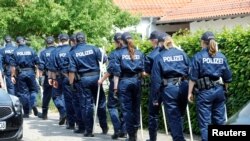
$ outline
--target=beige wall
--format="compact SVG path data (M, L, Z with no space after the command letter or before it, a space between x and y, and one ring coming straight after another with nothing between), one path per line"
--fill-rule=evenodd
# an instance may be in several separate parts
M194 32L201 29L203 30L220 31L225 27L228 28L233 28L238 25L240 25L244 27L250 27L250 16L246 16L242 18L240 17L238 17L233 19L229 18L225 19L211 20L207 21L193 22L190 23L190 29L193 33Z

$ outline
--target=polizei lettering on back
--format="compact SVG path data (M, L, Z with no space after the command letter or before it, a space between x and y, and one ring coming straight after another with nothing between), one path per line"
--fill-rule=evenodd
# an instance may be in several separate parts
M59 57L61 58L62 57L66 57L66 53L59 53Z
M12 54L14 50L5 50L5 54Z
M93 50L89 50L82 52L78 52L76 53L76 57L81 57L90 55L94 53Z
M183 55L176 55L178 56L173 56L163 57L163 61L166 62L170 62L183 61Z
M25 51L23 52L17 52L17 55L20 56L25 56L32 55L31 51Z
M50 53L46 53L46 57L50 57Z
M223 64L223 58L203 58L203 65L204 63L211 64Z
M122 55L122 60L131 60L131 59L130 55ZM140 59L140 56L139 55L135 55L134 58L136 60Z

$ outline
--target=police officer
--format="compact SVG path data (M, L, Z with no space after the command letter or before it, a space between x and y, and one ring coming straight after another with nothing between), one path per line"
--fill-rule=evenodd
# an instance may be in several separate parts
M4 68L3 66L4 75L6 82L7 90L9 94L15 95L15 86L11 81L11 77L10 62L10 58L13 53L13 52L16 48L12 43L12 39L8 34L7 37L6 35L4 39L5 41L5 46L1 51L2 57L2 61Z
M153 105L154 96L155 95L151 94L149 96L149 125L148 129L149 131L149 135L150 139L146 141L156 141L158 125L160 105L161 105L162 99L160 95L158 101L159 105ZM149 39L150 39L153 49L146 57L145 64L145 69L147 74L151 74L151 70L153 65L154 59L160 52L161 51L161 47L159 46L160 34L165 35L157 31L153 31L150 35Z
M122 109L122 113L123 113L127 131L129 136L129 141L136 141L137 139L137 131L140 125L140 109L141 87L141 78L140 80L141 75L144 71L144 55L138 50L134 47L132 36L127 32L126 32L122 34L122 38L124 45L116 54L115 60L114 71L113 76L114 74L114 91L116 95L118 94Z
M63 104L62 103L62 102L57 103L57 98L53 93L54 93L54 89L53 88L48 82L48 77L49 71L48 73L49 67L49 62L51 61L50 56L51 56L51 52L56 49L55 45L54 44L54 39L52 36L48 36L45 41L47 46L44 50L40 52L40 57L39 55L40 60L39 67L38 65L39 73L39 85L41 85L43 89L42 109L42 113L38 113L38 117L44 119L42 120L46 120L48 118L47 116L49 107L49 103L53 95L53 101L59 112L60 113L65 113L65 109ZM59 101L61 100L58 100Z
M201 40L202 50L194 55L191 66L190 75L188 96L188 100L193 103L193 97L192 93L194 86L198 89L196 97L197 110L200 129L202 141L208 141L208 125L213 124L219 125L224 124L225 120L225 91L227 88L228 83L232 81L232 74L229 68L226 57L222 53L217 50L217 44L215 40L215 37L213 33L208 31L202 35ZM220 78L222 78L226 89L224 89Z
M61 45L59 45L59 46L51 51L49 56L48 59L48 63L46 67L47 67L48 71L48 84L52 87L52 98L59 112L60 116L59 121L59 125L63 125L65 123L66 117L66 110L65 105L64 98L62 90L62 78L60 77L56 77L56 73L57 74L59 70L58 71L58 66L55 58L57 53L61 49ZM60 42L60 38L61 34L59 34L58 38L59 42ZM58 43L60 44L62 43Z
M120 48L121 50L122 45L122 41L121 38L122 34L120 33L116 33L114 37L115 44L116 48L115 50L111 52L108 58L109 63L107 69L107 73L97 82L100 84L102 84L108 77L110 83L109 88L108 103L107 103L110 116L114 129L114 133L111 138L113 139L117 139L119 137L126 137L126 128L124 120L122 113L118 113L121 112L120 105L118 98L114 95L113 88L114 88L113 75L112 75L114 70L113 67L114 67L115 55Z
M29 115L29 112L31 103L30 99L31 95L34 95L38 93L37 85L35 77L35 71L36 67L39 63L39 59L37 55L33 49L26 46L25 42L23 37L17 37L18 48L14 51L12 57L10 58L11 72L11 79L14 84L16 83L16 78L17 76L18 89L17 87L18 94L23 106L24 113L23 117L28 119ZM34 114L37 114L37 110L35 106L35 105L32 106Z
M75 123L76 121L75 116L75 112L73 107L72 98L72 94L70 89L68 89L67 85L69 85L68 74L67 76L69 65L69 60L68 55L71 49L71 48L69 45L69 37L68 35L64 33L59 37L60 42L61 40L60 50L58 50L54 56L55 61L53 61L55 64L57 72L55 77L60 79L60 81L54 81L54 84L56 88L57 86L62 88L62 92L64 96L65 105L67 118L67 125L66 129L75 129ZM62 86L59 86L60 85Z
M173 40L169 35L165 39L164 45L165 49L162 50L159 55L156 56L154 60L151 76L151 94L153 94L153 105L159 105L159 97L161 96L162 98L169 125L171 132L171 134L173 141L185 141L183 134L183 116L184 116L187 103L187 97L188 83L186 79L188 75L189 64L189 60L186 54L182 51L176 48L176 46L173 41Z
M93 137L94 135L92 134L93 130L93 105L96 100L97 96L98 84L97 82L99 78L100 70L99 61L101 61L102 55L101 51L97 47L90 45L86 44L85 35L82 33L77 33L76 35L77 45L75 49L71 51L71 56L70 71L69 75L70 83L71 87L76 87L80 94L81 98L80 102L85 125L85 130L86 130L84 134L85 137ZM98 112L99 122L103 132L103 134L107 134L108 130L106 112L106 100L104 92L102 86L100 88L100 97L98 107ZM73 86L73 81L77 82L81 85L77 85ZM73 79L76 78L75 80Z
M78 129L76 129L75 128L74 133L84 133L85 131L85 127L82 115L80 103L80 94L76 91L72 93L72 98L73 106L76 116L76 122L78 125ZM76 39L76 34L72 34L74 35L71 35L70 39L71 51L75 49L77 44ZM76 84L74 85L81 85L78 83Z

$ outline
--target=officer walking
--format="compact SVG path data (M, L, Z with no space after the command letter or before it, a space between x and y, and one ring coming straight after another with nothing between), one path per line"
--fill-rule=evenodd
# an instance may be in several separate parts
M85 131L85 127L82 115L80 103L80 93L77 92L79 91L75 91L73 92L72 93L72 100L73 106L76 116L76 122L78 125L78 129L76 129L75 128L74 133L84 133ZM71 49L70 51L74 50L75 49L77 44L76 39L76 34L72 34L74 35L71 35L70 40ZM81 85L78 83L76 84L74 85Z
M118 94L122 109L122 113L125 121L126 127L129 137L128 141L136 141L137 139L137 131L140 126L140 109L141 87L141 78L140 80L141 75L144 71L144 57L142 53L134 47L132 36L127 32L126 32L122 34L122 40L124 44L124 47L123 47L116 53L114 69L114 91L116 95Z
M163 101L164 106L170 128L173 141L185 141L183 134L183 117L185 113L187 102L187 97L188 83L186 79L188 75L189 64L189 60L186 54L182 51L176 48L173 39L169 36L165 37L164 45L165 49L162 50L159 55L156 56L154 60L153 67L151 73L151 94L155 96L153 96L153 105L159 106L159 97L161 97Z
M12 57L10 58L11 72L11 79L14 84L17 83L18 87L17 89L18 95L23 106L24 113L23 117L28 119L29 115L29 112L31 103L30 99L31 95L34 95L38 93L37 84L35 80L36 74L35 76L35 71L36 67L39 63L39 59L37 55L33 49L27 46L23 37L17 37L16 42L17 40L18 47L13 53ZM34 114L35 114L39 113L38 112L35 106L32 107ZM17 82L16 80L17 77Z
M80 94L81 101L80 99L80 101L82 112L83 117L85 125L85 131L86 129L84 136L87 137L93 137L93 105L96 100L97 96L98 84L97 82L99 78L100 70L99 62L101 61L102 55L101 51L97 47L90 45L86 44L86 39L84 34L82 33L77 33L76 36L77 45L75 49L71 51L71 60L69 74L70 84L71 88L76 87ZM104 92L102 87L101 86L100 93L100 97L99 101L98 112L99 122L103 132L103 134L107 134L108 130L106 112L106 100ZM72 83L76 82L81 85L75 85Z
M121 112L119 99L114 94L114 89L113 91L114 85L113 76L115 56L118 50L122 48L122 42L121 38L122 34L120 33L116 33L114 37L115 44L116 48L115 50L111 52L108 58L109 63L107 68L107 72L98 82L100 86L108 77L109 79L110 84L109 87L108 102L107 104L110 116L114 129L114 133L111 138L113 139L117 139L120 137L126 137L126 128L123 116Z
M56 64L54 65L57 71L56 75L55 75L57 80L58 79L60 80L54 81L54 86L57 87L57 86L62 88L62 92L64 96L65 105L67 118L67 125L66 129L75 129L75 123L76 121L75 116L75 112L73 107L72 98L72 94L70 89L68 89L67 85L69 85L68 75L69 61L68 55L71 49L71 48L69 45L69 36L66 34L61 34L59 38L59 39L61 42L60 48L55 54L53 57L54 61L51 61Z
M38 113L38 117L44 119L42 120L47 120L48 117L47 117L49 106L50 101L53 96L53 101L59 112L60 113L65 113L65 110L63 102L57 102L60 101L60 97L56 97L54 94L54 90L52 86L48 84L48 77L49 71L48 73L49 67L49 62L51 61L50 56L51 56L51 52L56 49L55 45L54 44L54 39L52 36L48 36L45 41L47 45L46 49L40 52L40 57L39 55L40 60L39 67L38 65L39 73L39 85L41 85L43 89L42 109L42 113Z
M226 57L222 53L217 50L217 45L214 34L208 31L202 35L201 40L202 50L194 55L191 65L189 85L188 96L188 100L193 103L193 95L192 93L194 86L198 89L196 97L197 110L200 129L202 141L208 141L208 125L213 124L219 125L224 124L225 120L225 90L227 90L227 86L232 80L232 74L229 68ZM224 88L223 84L220 80L221 77L224 83Z
M9 35L5 36L4 41L5 39L5 46L1 51L2 56L3 72L4 76L6 81L7 91L9 94L15 95L15 85L11 82L11 78L10 61L10 57L12 56L13 52L16 48L12 43L12 39Z
M154 95L150 93L149 96L149 125L148 129L149 131L149 135L150 139L146 141L156 141L157 139L157 133L159 116L160 106L162 102L161 94L160 96L159 94L158 105L153 105ZM153 47L153 50L146 56L145 65L145 70L147 74L151 74L151 71L155 57L159 54L162 49L159 46L160 35L165 35L157 31L153 31L150 35L150 37L149 38ZM153 81L152 79L151 81Z
M60 44L59 46L51 51L49 56L48 59L48 63L46 67L47 67L48 71L48 84L52 87L52 98L59 112L60 116L59 121L59 125L63 125L65 123L66 117L66 110L65 105L64 98L62 90L62 78L60 77L56 77L57 72L58 74L58 69L56 60L55 58L57 53L61 48ZM58 37L58 41L60 39L61 33Z

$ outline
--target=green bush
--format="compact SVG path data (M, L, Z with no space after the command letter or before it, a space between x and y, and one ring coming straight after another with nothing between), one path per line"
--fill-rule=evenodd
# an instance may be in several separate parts
M250 56L249 58L250 52L250 28L246 29L247 28L237 27L231 30L225 29L220 32L215 32L216 36L216 40L217 40L220 51L227 57L230 68L233 73L233 82L229 86L229 94L227 100L227 111L229 117L236 112L246 103L250 100ZM200 43L200 38L203 32L204 31L199 31L194 33L186 32L179 35L174 35L173 37L177 45L180 45L188 55L190 58L197 52L201 50ZM145 129L148 125L148 95L149 91L148 87L143 87L142 105L143 115L143 123ZM197 114L195 108L195 104L189 104L191 113L190 114L192 122L193 131L195 134L199 134L199 130L197 118ZM147 54L152 48L147 41L141 41L142 50ZM185 124L184 126L185 132L189 133L187 119L185 119ZM163 119L161 114L160 121L160 130L164 129Z

